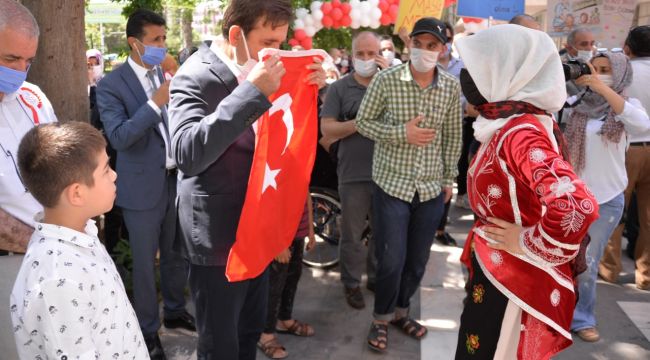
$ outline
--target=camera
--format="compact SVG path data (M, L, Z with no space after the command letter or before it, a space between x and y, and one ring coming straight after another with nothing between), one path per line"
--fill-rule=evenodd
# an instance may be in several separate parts
M564 64L563 65L563 69L566 81L575 80L581 76L591 74L591 71L589 67L586 63L576 60L571 60Z

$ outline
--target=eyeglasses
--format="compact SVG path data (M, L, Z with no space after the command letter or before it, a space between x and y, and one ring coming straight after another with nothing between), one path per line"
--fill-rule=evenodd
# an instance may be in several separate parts
M28 190L25 185L24 181L19 171L17 164L13 155L10 151L5 149L0 142L0 149L4 154L7 158L11 159L11 161L14 167L16 174L21 182L26 193Z

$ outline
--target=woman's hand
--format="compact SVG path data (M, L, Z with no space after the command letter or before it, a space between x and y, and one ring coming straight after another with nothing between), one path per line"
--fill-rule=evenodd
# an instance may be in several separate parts
M275 257L275 259L276 261L282 264L286 264L290 261L291 257L291 253L289 249L290 248L288 248L284 250L279 254Z
M625 99L611 88L603 83L598 77L598 75L595 69L591 63L587 63L587 64L591 70L592 74L588 75L584 75L575 80L576 84L582 86L586 86L606 99L606 100L617 115L622 113L624 111L625 103Z
M517 254L524 254L524 253L519 244L519 239L520 235L523 230L523 227L500 219L489 217L488 221L497 226L488 226L484 228L484 232L493 240L498 241L495 243L487 242L487 245L492 248L500 250L504 250L510 253Z

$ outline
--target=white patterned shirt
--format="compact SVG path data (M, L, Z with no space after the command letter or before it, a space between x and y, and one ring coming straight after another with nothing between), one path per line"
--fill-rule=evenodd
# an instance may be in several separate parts
M62 360L81 359L149 359L148 352L134 311L125 292L122 281L111 258L97 237L97 229L93 221L88 221L84 233L60 226L42 223L40 213L36 218L36 228L28 247L10 297L10 310L18 353L21 359L58 359Z

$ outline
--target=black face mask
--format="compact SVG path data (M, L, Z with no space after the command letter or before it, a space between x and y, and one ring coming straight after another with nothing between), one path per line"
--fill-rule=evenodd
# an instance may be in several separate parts
M484 104L488 102L482 95L479 91L474 81L467 70L464 67L460 72L460 83L463 94L469 103L475 106Z

